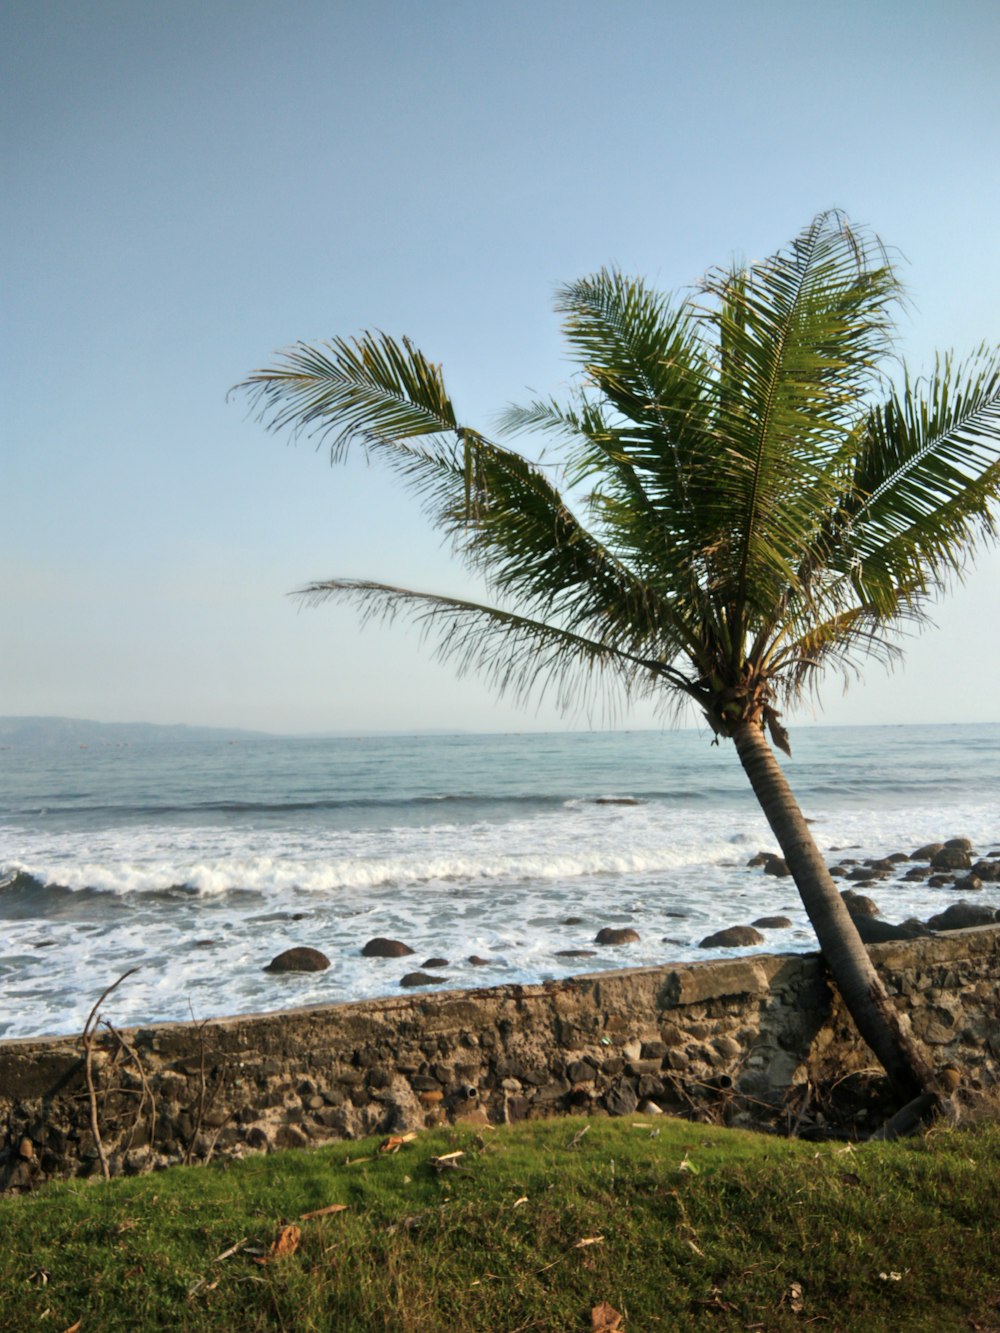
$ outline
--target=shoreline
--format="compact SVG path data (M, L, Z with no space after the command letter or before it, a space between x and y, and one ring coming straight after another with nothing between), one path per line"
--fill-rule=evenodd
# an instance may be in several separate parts
M842 853L831 859L831 872L839 883L864 943L871 945L1000 922L1000 844L979 858L968 839L958 838L924 845L913 852L859 859ZM263 1006L192 1017L197 1022L214 1022L336 1005L374 1003L392 998L402 988L423 995L456 991L475 993L506 985L532 986L574 980L583 975L607 976L630 966L630 954L643 942L638 930L620 921L598 926L583 916L566 918L563 924L568 933L585 927L592 932L586 943L553 952L564 968L559 976L503 978L492 959L475 954L461 961L437 956L424 957L402 940L384 936L371 937L357 952L381 973L380 990L369 995L312 996L298 1004L271 1009ZM693 966L700 961L756 958L791 943L790 955L805 956L815 951L815 938L792 940L792 919L781 914L739 921L708 933L700 946L709 950L700 959L696 949L631 966ZM293 945L253 967L256 972L276 974L275 986L309 986L338 964L313 943ZM924 919L889 920L870 893L896 889L908 883L929 884L935 891L940 910ZM780 857L762 851L749 858L744 869L754 876L783 883L789 896L798 897ZM0 1042L71 1039L80 1027L59 1032L0 1034ZM172 1016L151 1017L127 1016L128 1026L147 1027L186 1021ZM128 988L118 995L129 1006ZM892 896L883 896L883 902L891 910ZM252 999L267 999L260 990ZM472 980L481 974L482 986Z

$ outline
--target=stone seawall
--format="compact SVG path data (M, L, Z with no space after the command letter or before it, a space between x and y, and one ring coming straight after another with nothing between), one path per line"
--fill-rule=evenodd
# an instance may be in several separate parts
M399 997L194 1023L117 1030L112 995L91 1049L90 1085L80 1038L20 1039L0 1044L0 1189L28 1189L51 1177L101 1174L103 1153L111 1175L378 1133L394 1133L457 1120L494 1124L564 1112L626 1114L638 1109L710 1117L729 1124L822 1124L823 1107L834 1086L857 1093L847 1109L862 1133L875 1113L873 1057L855 1035L818 955L757 955L733 960L633 969L541 984ZM965 1096L1000 1084L1000 926L883 944L870 949L877 967L938 1067L955 1066Z

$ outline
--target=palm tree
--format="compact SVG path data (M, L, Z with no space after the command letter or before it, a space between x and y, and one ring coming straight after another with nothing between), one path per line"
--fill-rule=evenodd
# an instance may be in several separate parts
M560 288L556 303L579 375L568 402L538 401L505 412L498 433L548 432L564 445L560 463L534 462L461 422L437 367L410 342L375 333L293 349L243 382L268 427L317 431L339 461L355 443L396 470L489 591L491 605L349 578L315 582L301 591L313 601L335 596L356 604L364 617L408 615L437 640L438 653L520 697L555 686L564 705L578 703L590 686L615 681L628 696L696 701L719 739L731 740L779 844L844 1002L901 1098L934 1097L934 1072L881 984L769 743L789 752L779 710L811 688L828 665L854 673L867 655L893 660L898 630L925 619L930 599L962 573L972 550L995 537L1000 477L1000 354L983 346L962 366L943 356L926 379L888 373L900 284L881 242L829 211L813 220L786 249L759 263L710 271L694 293L673 300L612 269Z

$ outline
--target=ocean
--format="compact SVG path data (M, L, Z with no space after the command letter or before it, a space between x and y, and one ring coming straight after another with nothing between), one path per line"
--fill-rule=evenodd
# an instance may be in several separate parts
M0 1037L79 1033L99 993L129 968L139 968L108 1000L107 1014L118 1026L266 1011L399 993L400 978L432 956L447 958L437 989L536 981L603 969L732 955L736 950L701 950L698 942L719 928L778 913L791 918L791 928L765 932L767 951L811 950L816 944L792 883L746 866L757 850L777 849L730 745L714 746L705 731L662 731L210 739L6 748L0 758ZM927 841L967 836L982 854L1000 844L1000 725L792 729L793 759L781 761L819 843L832 859L908 853ZM893 880L866 889L888 921L930 916L958 898L955 890ZM278 975L262 970L276 954L298 944L320 949L333 965L321 973ZM360 949L374 935L400 939L415 951L404 959L367 958ZM641 938L628 946L598 946L593 939L603 926L631 926ZM975 899L1000 907L1000 884L987 884ZM594 950L593 957L562 957L564 950Z

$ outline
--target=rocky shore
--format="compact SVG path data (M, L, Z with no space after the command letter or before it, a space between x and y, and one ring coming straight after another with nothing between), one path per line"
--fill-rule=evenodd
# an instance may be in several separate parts
M926 844L908 853L897 850L878 858L859 859L850 855L851 848L834 849L838 856L829 865L831 876L848 884L841 893L865 945L871 945L1000 922L1000 909L988 902L970 902L964 896L995 887L994 897L1000 898L1000 845L980 855L967 837L956 837ZM882 908L860 889L900 886L917 880L942 891L942 910L921 921L911 917L895 924L882 918ZM719 929L699 941L703 949L751 949L775 942L763 933L790 929L793 920L783 915L771 915ZM274 973L321 971L331 966L331 961L320 949L302 946L286 950L272 959L263 970ZM636 929L605 926L596 931L593 949L569 948L557 951L556 957L585 959L595 957L599 948L621 948L640 941L641 937ZM398 984L405 989L447 985L450 959L435 954L401 975ZM404 941L378 937L368 940L361 949L362 956L382 959L409 957L416 952ZM746 868L780 878L791 877L785 860L772 852L762 850L748 860ZM464 963L485 966L489 961L472 954ZM580 918L566 918L566 927L580 924Z

